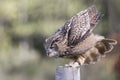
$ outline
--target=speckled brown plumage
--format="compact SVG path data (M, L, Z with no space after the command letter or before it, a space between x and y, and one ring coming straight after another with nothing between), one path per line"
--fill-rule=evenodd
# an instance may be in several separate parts
M80 12L74 16L64 24L65 25L61 27L52 35L47 40L46 38L45 46L46 52L49 57L55 57L68 58L73 59L74 62L78 62L81 66L83 64L87 64L98 61L100 58L102 56L109 52L113 49L113 47L116 43L116 41L111 39L107 39L102 36L93 34L93 32L92 32L97 25L103 15L97 11L96 7L94 6L92 6L87 9Z

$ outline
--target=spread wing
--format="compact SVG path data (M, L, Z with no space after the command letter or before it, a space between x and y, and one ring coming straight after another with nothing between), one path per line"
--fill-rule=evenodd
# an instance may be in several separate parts
M80 12L76 15L71 18L71 26L70 24L71 29L69 30L68 39L68 45L71 46L75 46L75 45L83 40L89 36L92 32L92 31L95 27L100 19L101 15L100 12L99 14L95 6L91 6L91 7L85 10Z

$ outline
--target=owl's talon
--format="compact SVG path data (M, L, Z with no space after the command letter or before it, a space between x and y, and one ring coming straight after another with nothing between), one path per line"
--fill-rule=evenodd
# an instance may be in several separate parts
M74 63L68 65L71 67L76 68L74 67L79 67L80 66L78 62L74 62Z

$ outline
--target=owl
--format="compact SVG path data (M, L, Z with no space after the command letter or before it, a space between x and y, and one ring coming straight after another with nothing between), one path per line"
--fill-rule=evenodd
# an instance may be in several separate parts
M65 58L73 60L68 64L72 65L76 64L81 65L93 63L99 60L103 57L106 55L104 54L111 52L115 44L117 44L117 41L112 39L108 39L103 36L98 35L93 33L94 28L95 28L103 16L104 15L99 12L98 11L94 5L90 7L89 8L82 11L78 13L70 19L61 27L47 39L46 38L45 45L45 49L48 57Z

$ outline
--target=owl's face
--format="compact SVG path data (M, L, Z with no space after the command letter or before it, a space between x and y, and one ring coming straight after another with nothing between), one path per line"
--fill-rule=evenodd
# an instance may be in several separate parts
M58 55L59 53L53 49L48 49L47 56L50 57L58 57Z
M58 47L56 43L49 43L52 41L50 39L46 39L46 43L45 46L46 52L48 57L58 57L59 56Z

